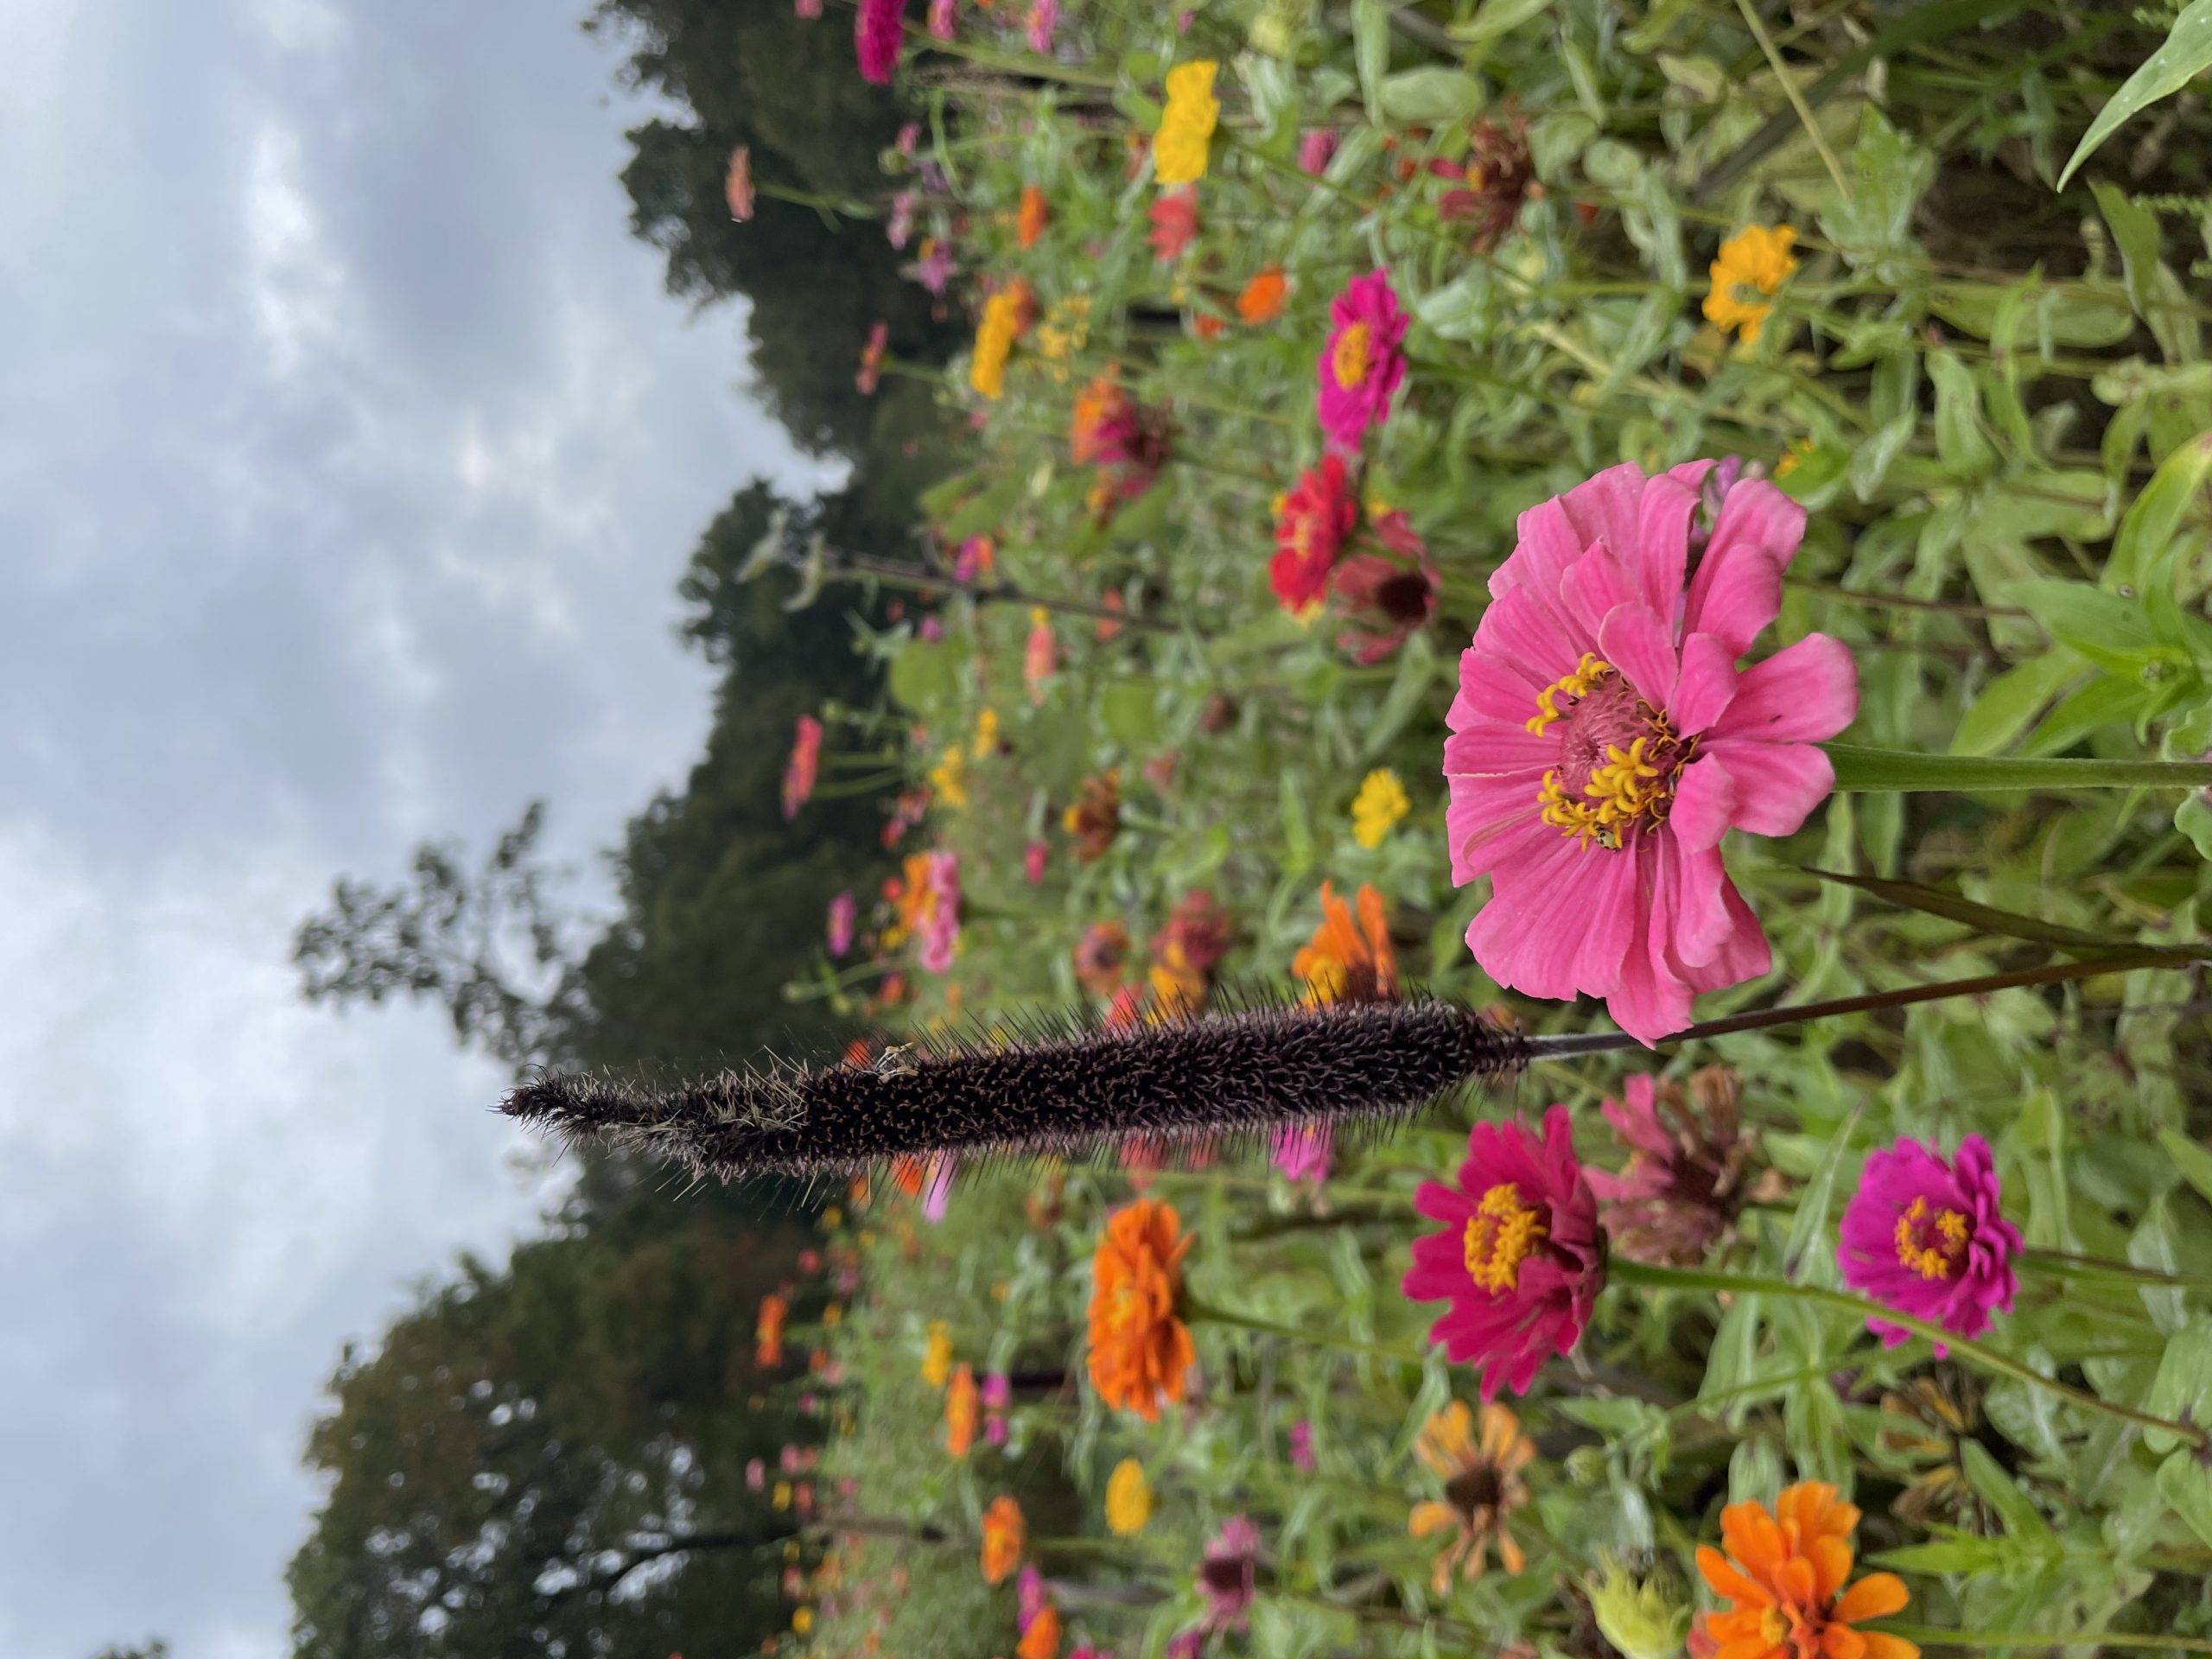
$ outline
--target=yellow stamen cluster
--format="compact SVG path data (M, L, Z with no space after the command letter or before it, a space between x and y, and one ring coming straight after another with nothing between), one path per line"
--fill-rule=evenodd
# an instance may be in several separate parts
M1464 1236L1464 1265L1477 1286L1496 1295L1516 1287L1519 1266L1548 1235L1540 1212L1522 1204L1516 1184L1508 1182L1492 1185L1484 1194L1474 1214L1467 1222Z
M1361 385L1368 376L1371 354L1371 329L1365 322L1355 322L1345 328L1336 341L1332 356L1332 372L1338 387L1349 391Z
M1899 1262L1923 1280L1931 1281L1950 1278L1966 1251L1970 1230L1967 1218L1961 1212L1947 1208L1935 1211L1931 1223L1927 1198L1918 1196L1900 1217L1895 1230L1895 1245ZM1923 1245L1917 1242L1929 1224L1939 1236L1937 1243Z
M1613 671L1610 664L1586 652L1575 669L1552 683L1537 696L1538 713L1524 724L1530 734L1541 734L1552 722L1562 717L1565 712L1557 706L1557 699L1563 696L1572 702L1586 696L1604 677Z
M1624 831L1640 818L1657 818L1671 793L1671 779L1648 758L1653 744L1669 742L1673 735L1661 719L1654 734L1637 737L1624 751L1619 745L1608 746L1606 762L1593 770L1580 800L1567 796L1556 768L1545 773L1539 798L1541 820L1578 839L1586 849L1592 841L1611 850L1621 847Z

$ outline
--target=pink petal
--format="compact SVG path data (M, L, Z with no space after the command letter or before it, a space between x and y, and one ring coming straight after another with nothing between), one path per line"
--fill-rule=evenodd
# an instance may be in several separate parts
M1712 729L1715 735L1752 737L1777 742L1821 741L1846 729L1855 717L1858 704L1855 664L1847 647L1830 636L1815 633L1795 643L1746 670L1737 678L1734 700Z
M1641 590L1631 574L1630 567L1607 547L1597 544L1564 573L1559 587L1560 607L1578 630L1595 635L1607 614L1620 605L1641 601Z
M1545 685L1573 670L1583 654L1595 647L1595 638L1586 632L1573 631L1537 594L1516 592L1501 600L1494 600L1478 626L1475 639L1476 650L1523 665L1527 671L1543 674Z
M1759 632L1779 613L1782 575L1802 537L1805 511L1764 480L1741 483L1729 493L1701 562L1690 585L1683 620L1685 632L1714 633L1735 658L1742 656Z
M1469 925L1466 940L1482 969L1501 984L1532 995L1563 1000L1576 995L1575 963L1577 946L1568 923L1579 927L1608 891L1606 874L1591 861L1605 856L1602 849L1588 849L1540 823L1550 844L1530 849L1509 868L1500 864L1494 893Z
M1661 860L1673 862L1674 923L1667 944L1676 963L1693 967L1708 963L1731 933L1732 922L1723 898L1723 889L1730 887L1718 849L1691 851L1675 838L1671 848L1662 847Z
M1669 706L1675 686L1677 662L1669 631L1658 616L1637 601L1618 605L1605 615L1599 630L1599 647L1605 659L1620 671L1643 701L1662 709Z
M1521 727L1535 713L1537 695L1551 680L1532 678L1517 664L1471 647L1461 655L1458 692L1448 715L1448 724L1452 730L1463 730L1476 718L1484 718Z
M1641 594L1647 606L1660 615L1673 617L1681 595L1687 564L1689 532L1700 496L1697 480L1683 481L1677 468L1675 474L1653 478L1646 485L1640 502L1635 560L1641 580Z
M1826 753L1815 745L1720 739L1708 741L1700 751L1700 759L1682 774L1686 785L1691 773L1713 763L1724 764L1733 784L1732 823L1754 834L1774 836L1793 835L1834 789L1834 766Z
M1692 633L1681 642L1680 671L1668 709L1677 731L1685 735L1700 734L1711 728L1732 706L1739 691L1739 680L1734 666L1735 658L1722 642L1707 634Z
M1487 779L1529 780L1523 800L1533 808L1544 773L1559 764L1560 743L1557 733L1543 735L1529 734L1522 728L1487 721L1448 737L1445 745L1443 772L1446 777Z
M1679 774L1669 810L1667 829L1688 852L1702 852L1718 846L1735 817L1737 807L1734 779L1708 745L1700 748L1697 758Z

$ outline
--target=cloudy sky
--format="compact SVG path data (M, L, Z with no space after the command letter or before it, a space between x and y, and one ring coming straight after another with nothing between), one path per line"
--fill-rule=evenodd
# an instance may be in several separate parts
M620 133L642 111L613 87L613 48L578 33L579 0L0 0L0 1652L11 1659L84 1659L105 1643L166 1634L180 1659L276 1659L289 1618L280 1575L315 1498L296 1453L342 1339L368 1335L460 1246L498 1249L541 1201L490 1106L501 1077L453 1052L435 1010L338 1017L297 1002L289 935L338 873L394 875L417 839L454 834L480 849L535 796L554 803L554 850L583 867L657 785L680 778L704 732L706 676L674 643L672 585L696 531L747 473L809 482L807 469L742 394L741 321L724 311L695 321L660 292L658 258L626 237Z

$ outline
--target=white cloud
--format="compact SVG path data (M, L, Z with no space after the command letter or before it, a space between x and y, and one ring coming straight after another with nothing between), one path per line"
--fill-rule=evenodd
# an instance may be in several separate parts
M257 124L249 146L243 202L244 273L253 321L276 378L286 378L298 372L311 355L331 348L340 338L346 275L330 248L305 182L300 135L286 120L271 114Z

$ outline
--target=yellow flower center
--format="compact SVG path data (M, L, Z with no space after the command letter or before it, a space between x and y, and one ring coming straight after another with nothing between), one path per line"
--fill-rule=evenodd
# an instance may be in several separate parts
M1467 1222L1464 1236L1465 1267L1478 1287L1496 1294L1516 1288L1520 1264L1548 1235L1540 1211L1522 1205L1516 1184L1509 1182L1494 1185L1484 1192L1473 1216Z
M1361 385L1367 377L1370 365L1372 339L1370 327L1363 322L1356 322L1348 327L1338 338L1332 354L1332 373L1340 389L1349 391Z
M1894 1238L1897 1255L1900 1263L1925 1281L1953 1278L1963 1263L1972 1228L1963 1213L1947 1208L1931 1211L1925 1197L1917 1197L1897 1222Z
M1526 722L1526 730L1538 736L1560 725L1560 764L1544 773L1538 797L1541 820L1587 847L1595 844L1616 851L1638 823L1655 824L1663 819L1676 778L1696 744L1679 739L1665 715L1644 702L1610 664L1586 652L1574 669L1537 694L1537 713Z

